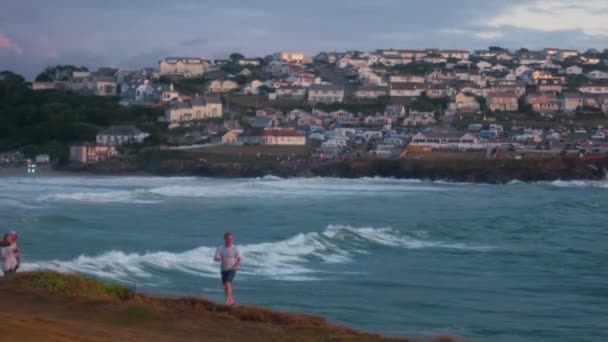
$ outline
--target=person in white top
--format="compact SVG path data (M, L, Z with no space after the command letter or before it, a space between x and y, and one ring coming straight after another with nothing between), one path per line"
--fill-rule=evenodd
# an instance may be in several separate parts
M20 265L20 257L19 250L17 244L17 232L12 231L6 234L5 234L3 239L0 243L0 255L2 264L1 266L3 271L5 275L12 274L16 272Z
M234 304L234 301L232 293L232 283L241 262L241 258L237 248L233 243L233 238L232 233L228 232L224 234L224 246L218 247L214 257L214 261L221 262L221 277L225 292L226 300L226 305L230 305Z

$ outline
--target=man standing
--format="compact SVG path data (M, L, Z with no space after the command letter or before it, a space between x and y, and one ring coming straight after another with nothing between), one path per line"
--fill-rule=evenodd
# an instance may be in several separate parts
M237 249L233 244L233 238L231 233L229 232L224 234L225 245L218 247L214 257L214 261L221 262L221 276L226 298L226 305L231 305L235 303L232 295L232 282L236 274L236 272L241 262L241 258Z

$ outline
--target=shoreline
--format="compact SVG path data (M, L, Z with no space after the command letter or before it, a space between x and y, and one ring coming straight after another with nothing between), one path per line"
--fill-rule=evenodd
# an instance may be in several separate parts
M70 166L54 169L53 172L70 175L79 174L113 176L193 176L224 179L244 178L248 179L272 176L283 178L308 178L319 177L353 179L378 177L382 178L413 179L424 181L440 181L462 183L506 184L513 181L530 182L564 180L562 181L578 180L597 181L606 179L608 174L608 156L600 156L590 159L581 159L577 157L557 157L542 159L517 160L356 160L318 162L286 163L261 161L201 162L197 160L165 158L153 161L129 160L116 160L82 166Z

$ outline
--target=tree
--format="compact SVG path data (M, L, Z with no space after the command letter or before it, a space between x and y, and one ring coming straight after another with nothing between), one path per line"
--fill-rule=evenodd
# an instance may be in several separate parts
M507 52L508 50L504 48L497 46L490 46L489 49L489 51L501 53L503 52Z
M236 63L240 60L241 60L245 59L244 55L236 52L229 55L229 59L234 63Z
M35 79L35 82L53 82L53 78L47 73L45 72L41 72L43 73L38 74Z

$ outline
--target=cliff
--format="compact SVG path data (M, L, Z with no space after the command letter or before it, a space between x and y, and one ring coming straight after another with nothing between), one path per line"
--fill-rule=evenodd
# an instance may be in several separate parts
M0 319L4 322L0 326L0 336L7 341L212 341L282 341L286 340L307 341L335 340L340 341L410 341L406 339L391 339L361 332L329 323L323 318L300 314L279 312L248 306L226 307L201 298L163 298L134 293L131 289L118 285L107 284L77 275L68 275L46 272L30 272L0 278ZM435 341L456 341L449 338L440 338Z

